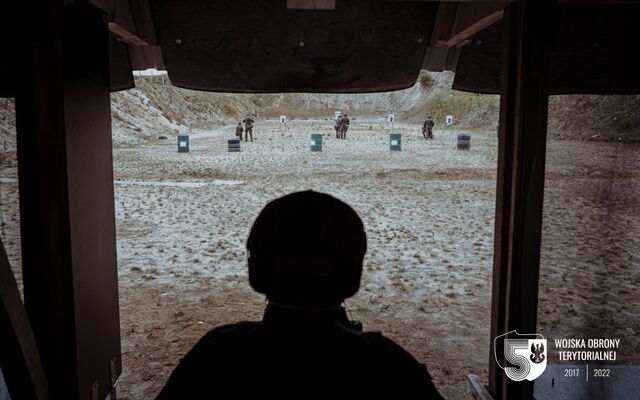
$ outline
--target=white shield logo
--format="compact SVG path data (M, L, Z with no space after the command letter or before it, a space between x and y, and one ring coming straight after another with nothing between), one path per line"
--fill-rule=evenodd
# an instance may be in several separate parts
M547 341L541 334L519 334L515 331L510 332L496 337L494 341L494 351L498 365L504 370L507 377L515 381L520 381L527 380L532 381L539 377L546 370L547 360ZM499 349L503 349L503 357L498 356ZM499 341L500 337L504 341L501 347ZM504 359L506 363L502 366L501 361Z

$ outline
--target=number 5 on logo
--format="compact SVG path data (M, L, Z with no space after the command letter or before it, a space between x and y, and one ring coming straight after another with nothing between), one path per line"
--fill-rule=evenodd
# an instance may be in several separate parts
M520 334L515 331L512 331L505 334L498 336L494 339L494 352L498 366L504 370L507 377L515 381L527 380L532 381L539 377L546 370L547 360L547 341L541 334ZM503 352L503 357L498 356L501 348ZM505 366L500 364L503 358L506 362Z

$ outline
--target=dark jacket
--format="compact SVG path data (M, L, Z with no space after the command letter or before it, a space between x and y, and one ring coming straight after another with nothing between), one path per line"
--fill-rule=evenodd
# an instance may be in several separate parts
M345 129L349 127L350 122L349 118L345 117L343 117L340 122L340 127L343 129Z
M268 306L262 322L243 322L217 328L206 334L180 362L157 399L209 399L228 398L231 393L235 399L251 395L266 398L367 398L397 398L442 399L433 385L426 368L401 347L379 333L361 331L347 319L343 309L329 312L312 312L288 311Z
M243 120L243 123L245 123L246 128L252 128L254 123L254 120L252 118L248 117Z
M424 122L423 127L423 129L433 128L434 124L434 121L432 119L428 119Z

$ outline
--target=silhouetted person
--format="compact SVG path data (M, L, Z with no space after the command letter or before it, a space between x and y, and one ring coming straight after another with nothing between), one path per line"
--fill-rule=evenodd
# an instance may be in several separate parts
M345 139L346 139L346 135L350 125L350 121L347 114L344 114L340 120L340 128L339 132L340 134L340 138Z
M340 132L342 116L341 114L340 114L335 117L335 119L334 128L336 132L336 138L340 138Z
M423 125L422 131L425 139L433 139L433 130L434 122L431 116L428 116Z
M252 114L247 114L246 118L242 121L245 125L245 142L248 142L249 138L249 135L251 138L251 142L253 142L253 137L252 130L253 128L254 120L251 115Z
M265 399L276 398L398 398L441 399L433 384L425 366L419 363L401 347L378 332L362 332L362 325L349 321L341 303L358 291L366 245L366 237L361 220L352 208L329 195L308 191L291 194L271 202L263 209L253 225L247 242L250 285L257 291L266 295L268 301L263 320L259 322L242 322L217 328L206 334L180 362L157 399L199 399L246 398L250 395Z

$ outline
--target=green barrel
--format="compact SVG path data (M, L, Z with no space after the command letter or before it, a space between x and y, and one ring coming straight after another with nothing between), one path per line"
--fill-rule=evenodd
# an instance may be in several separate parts
M461 134L457 135L457 149L460 150L470 150L470 142L471 136L466 134Z
M389 137L390 149L392 151L401 151L401 134L397 133L391 133Z
M189 151L189 136L187 135L179 135L177 136L178 148L178 152L181 153L188 153Z
M229 139L228 142L228 152L240 152L240 139L235 138L233 139Z
M321 134L313 133L315 134L311 134L311 151L314 152L321 152L322 150L323 135Z

